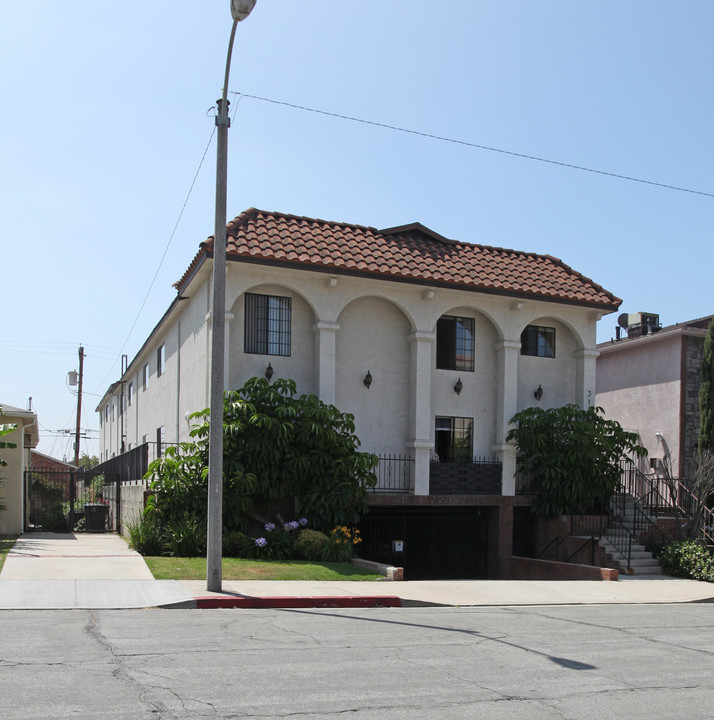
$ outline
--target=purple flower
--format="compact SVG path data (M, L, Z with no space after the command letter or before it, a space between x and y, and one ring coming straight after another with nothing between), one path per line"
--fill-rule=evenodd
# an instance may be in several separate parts
M267 523L266 523L264 527L267 532L271 532L276 529L274 528L276 527L274 523L269 523L271 522Z
M304 517L298 520L300 526L302 527L306 527L308 524L308 519Z
M292 522L288 522L285 526L285 529L289 531L295 530L299 528L299 523L295 521L290 521Z
M255 540L255 545L260 548L263 548L267 546L267 541L265 538L261 537L256 539Z

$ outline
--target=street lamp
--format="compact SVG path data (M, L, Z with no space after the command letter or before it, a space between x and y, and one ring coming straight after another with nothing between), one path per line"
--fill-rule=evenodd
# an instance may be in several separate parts
M257 0L231 0L230 4L233 21L228 48L222 97L218 102L218 109L215 121L217 129L217 160L214 245L213 256L213 297L211 311L212 331L211 352L208 503L207 532L207 591L218 592L222 590L223 431L225 318L225 292L227 197L227 134L230 123L227 96L231 58L237 23L245 19L253 9Z

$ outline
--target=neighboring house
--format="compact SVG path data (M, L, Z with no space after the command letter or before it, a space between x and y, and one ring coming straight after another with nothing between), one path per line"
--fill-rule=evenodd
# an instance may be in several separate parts
M639 433L641 443L648 449L649 458L644 469L655 475L662 472L665 463L675 477L686 479L690 477L698 443L699 423L699 391L701 380L704 341L712 316L660 328L658 315L644 313L620 316L621 327L628 333L625 338L618 327L618 339L598 345L600 355L597 361L597 404L605 409L608 418L617 420L625 428Z
M6 509L0 511L0 535L20 535L24 528L23 518L25 513L26 499L24 489L24 471L30 467L30 451L39 443L39 431L37 415L34 411L25 410L7 405L1 405L0 424L13 424L17 426L13 432L3 437L3 441L16 444L16 448L7 448L0 450L0 457L8 464L0 469L0 476L3 480L0 484L0 496Z
M300 393L311 393L353 415L363 449L384 457L400 455L407 461L381 461L379 491L373 498L370 519L384 518L383 532L402 542L417 519L445 512L464 516L464 533L477 537L488 575L504 574L504 561L511 553L511 531L515 490L515 447L505 442L509 420L519 410L535 404L550 408L572 402L586 407L595 403L596 324L602 315L617 310L621 300L553 257L450 240L417 223L385 230L250 209L229 223L227 243L225 389L237 389L252 375L294 378ZM148 442L154 457L166 444L188 440L188 415L209 405L212 260L213 239L206 240L176 285L178 295L122 376L107 391L98 406L101 425L101 461ZM409 542L390 544L390 551L408 553ZM490 458L476 465L474 458Z
M74 465L47 455L33 449L31 452L31 470L38 470L49 471L57 473L69 473L78 469Z

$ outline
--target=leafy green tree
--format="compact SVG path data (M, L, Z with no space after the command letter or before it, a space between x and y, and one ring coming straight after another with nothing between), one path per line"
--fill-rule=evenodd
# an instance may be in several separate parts
M559 408L547 409L532 407L517 413L510 422L517 425L507 434L507 441L515 441L518 451L519 471L530 480L530 490L536 497L533 509L536 514L547 517L582 512L595 502L604 502L614 491L619 481L622 462L633 462L633 456L644 457L648 452L637 443L637 434L624 431L618 422L604 419L602 408L593 407L583 410L576 405L570 404Z
M702 376L699 394L700 419L699 440L699 453L706 451L714 452L714 317L710 323L704 343L704 352L702 370Z
M376 456L359 451L360 442L355 434L354 417L324 403L313 395L297 395L295 381L280 378L271 384L265 378L252 378L240 389L226 394L224 408L224 527L229 531L243 529L249 521L262 522L275 519L288 500L291 511L309 518L311 528L331 530L335 525L354 525L366 510L367 490L376 484ZM209 411L204 409L191 417L201 422L190 431L195 442L182 444L151 465L148 474L157 493L155 503L157 510L164 515L179 516L185 510L205 518L207 506Z
M99 464L99 458L96 456L90 456L85 452L80 455L78 467L86 469L84 470L89 470Z

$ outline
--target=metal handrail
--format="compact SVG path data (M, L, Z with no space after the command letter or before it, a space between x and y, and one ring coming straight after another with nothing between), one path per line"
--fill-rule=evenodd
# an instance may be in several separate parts
M547 550L555 543L555 559L557 562L558 556L558 549L563 542L565 541L565 537L561 536L557 536L552 540L536 555L535 559L540 559Z
M629 569L631 565L631 559L632 545L634 538L633 534L628 530L614 514L610 513L609 517L610 521L604 530L603 536L610 544L625 560ZM613 523L620 527L614 528L610 525ZM625 542L620 542L621 537ZM613 530L619 531L615 534Z
M572 558L576 556L587 544L591 543L591 560L590 564L595 566L595 546L600 538L595 536L591 536L584 541L571 555L566 558L565 562L570 562Z

